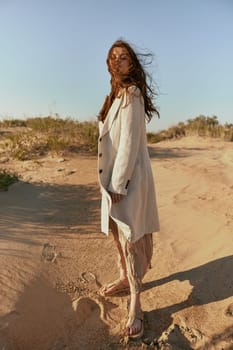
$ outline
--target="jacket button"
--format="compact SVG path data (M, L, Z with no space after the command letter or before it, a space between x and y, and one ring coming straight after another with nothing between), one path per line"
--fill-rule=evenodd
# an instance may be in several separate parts
M129 185L130 181L129 179L126 184L125 189L127 189Z
M102 157L102 153L99 153L99 157Z
M102 169L99 169L99 170L100 175L103 171Z
M100 137L99 140L100 143L102 141L102 137Z

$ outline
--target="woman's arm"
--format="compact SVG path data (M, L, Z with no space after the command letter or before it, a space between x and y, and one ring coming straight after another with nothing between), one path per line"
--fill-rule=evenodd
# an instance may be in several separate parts
M145 117L144 114L144 106L142 100L141 94L138 88L134 87L130 87L127 93L129 94L127 97L128 101L125 106L122 107L121 116L121 122L120 139L119 146L114 164L113 170L110 183L108 188L109 192L121 195L126 195L127 191L130 181L135 165L141 140L141 136L142 128L144 128Z

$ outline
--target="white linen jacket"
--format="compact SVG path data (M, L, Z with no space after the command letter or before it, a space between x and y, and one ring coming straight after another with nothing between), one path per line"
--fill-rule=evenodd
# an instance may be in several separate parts
M125 90L121 97L115 99L104 122L99 122L98 161L99 181L102 193L101 208L101 231L107 234L109 233L109 215L117 223L127 239L132 242L135 242L145 234L159 231L159 222L153 178L147 146L144 103L140 90L136 86L131 86L127 91ZM109 191L123 195L122 199L117 203L113 204L109 195Z

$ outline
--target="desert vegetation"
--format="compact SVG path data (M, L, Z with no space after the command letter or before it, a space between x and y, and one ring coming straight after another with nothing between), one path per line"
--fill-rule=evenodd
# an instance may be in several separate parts
M233 124L227 123L225 125L221 125L218 120L217 116L208 117L210 116L199 115L201 116L190 119L185 122L181 122L176 125L164 130L157 133L148 133L147 135L149 143L154 143L169 139L173 139L180 138L186 136L192 136L194 135L204 137L218 138L222 139L226 141L233 141Z
M9 173L9 172L5 170L1 170L0 173L0 191L6 191L10 185L18 181L18 176L15 174Z
M96 154L97 150L98 128L97 122L91 121L81 122L68 118L64 119L58 115L53 116L29 118L25 120L17 119L7 119L0 121L0 155L20 160L37 159L51 152L58 154L63 154L67 152L71 153ZM147 137L149 143L154 143L169 139L174 139L192 135L197 135L203 137L207 137L220 138L226 141L233 141L233 124L229 124L221 125L216 116L211 117L201 115L195 118L187 120L160 132L156 133L148 132Z
M42 117L30 118L26 120L11 119L0 121L0 132L1 152L16 159L22 160L35 159L45 155L50 152L53 152L57 154L67 152L81 153L96 154L97 146L98 130L96 122L80 122L75 120L49 116L47 117Z

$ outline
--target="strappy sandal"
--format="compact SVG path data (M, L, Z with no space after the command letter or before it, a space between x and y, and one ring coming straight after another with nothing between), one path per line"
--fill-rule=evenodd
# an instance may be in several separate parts
M131 339L135 339L133 340L139 339L143 336L144 332L143 314L142 310L138 311L129 315L127 324L126 329L126 335ZM135 320L139 320L141 322L141 326L138 332L131 334L129 334L129 331L130 329L133 325L135 321Z
M113 296L122 293L128 293L130 292L130 288L129 285L125 284L122 280L119 279L115 281L106 286L102 287L99 292L101 296Z

